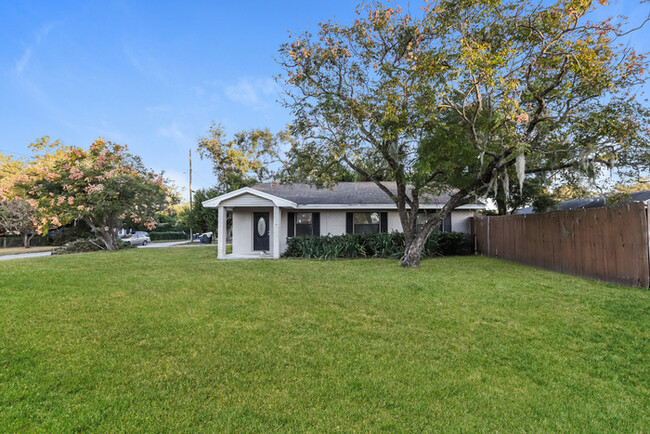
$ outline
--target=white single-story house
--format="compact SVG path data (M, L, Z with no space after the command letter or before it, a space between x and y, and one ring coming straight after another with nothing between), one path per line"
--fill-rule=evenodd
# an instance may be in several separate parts
M278 258L286 248L287 238L296 235L339 235L347 233L372 233L402 231L396 205L374 182L342 182L329 189L318 189L307 184L291 184L263 183L239 189L203 202L204 208L218 208L218 259L256 257ZM477 202L457 207L445 220L438 230L470 233L470 218L477 210L485 209L485 204ZM427 214L442 208L449 199L448 195L423 195L421 199L422 225L426 220ZM232 253L226 256L226 217L228 212L232 212ZM395 192L396 187L394 182L385 182L385 186Z

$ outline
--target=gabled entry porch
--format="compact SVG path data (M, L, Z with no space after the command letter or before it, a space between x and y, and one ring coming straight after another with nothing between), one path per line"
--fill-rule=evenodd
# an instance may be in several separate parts
M280 244L281 236L280 232L281 212L279 206L267 207L234 207L218 206L218 258L226 259L226 231L227 211L231 212L232 226L238 230L233 230L232 239L232 255L241 259L270 257L275 259L280 258L281 251Z
M287 235L281 232L282 212L281 208L295 208L296 204L278 197L248 188L244 188L204 202L204 207L218 208L218 229L217 233L218 249L218 259L280 258L281 252L281 240ZM233 228L232 239L232 254L226 254L226 237L228 214L230 214Z

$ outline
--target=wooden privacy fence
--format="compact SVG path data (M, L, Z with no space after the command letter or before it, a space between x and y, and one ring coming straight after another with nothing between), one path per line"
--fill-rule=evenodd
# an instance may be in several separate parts
M490 217L480 216L473 219L473 229L477 251L481 254L575 275L628 285L648 288L650 283L649 240L649 225L647 204L636 202L613 207L531 214Z

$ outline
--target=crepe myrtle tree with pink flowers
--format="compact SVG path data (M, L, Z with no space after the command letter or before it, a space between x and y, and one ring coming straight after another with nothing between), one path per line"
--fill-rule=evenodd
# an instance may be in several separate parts
M66 147L60 151L53 164L39 168L37 175L28 180L29 186L25 190L26 201L39 211L36 218L39 232L46 233L48 227L64 225L75 220L83 220L92 228L99 241L109 250L116 250L119 246L118 232L127 218L136 223L144 222L145 227L151 230L157 226L153 216L168 205L169 190L162 176L146 169L138 156L128 153L127 147L99 138L86 150L75 147Z

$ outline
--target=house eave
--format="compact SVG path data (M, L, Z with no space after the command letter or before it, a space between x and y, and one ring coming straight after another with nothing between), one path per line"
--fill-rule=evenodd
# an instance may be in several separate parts
M394 204L358 204L351 203L347 204L301 204L296 206L296 209L310 209L333 210L366 209L381 210L396 210L397 206ZM454 208L457 210L481 210L485 209L485 205L477 204L468 204ZM418 205L420 209L442 209L445 204L425 204L427 203ZM407 210L411 207L407 206Z
M218 208L223 201L234 198L243 194L249 194L271 201L276 206L286 208L296 208L297 204L296 203L271 194L267 193L248 187L245 187L240 189L230 192L202 202L202 205L206 208Z
M328 203L322 204L298 204L292 201L249 187L239 189L202 202L204 208L218 208L223 202L237 197L244 194L250 194L268 200L278 207L300 210L316 209L325 210L342 210L357 209L380 210L396 210L397 206L393 203L378 203L372 204L346 203L332 204ZM485 209L485 204L474 203L460 206L454 209L459 210L481 210ZM419 209L442 209L445 204L440 204L420 203ZM230 208L232 206L225 205Z

